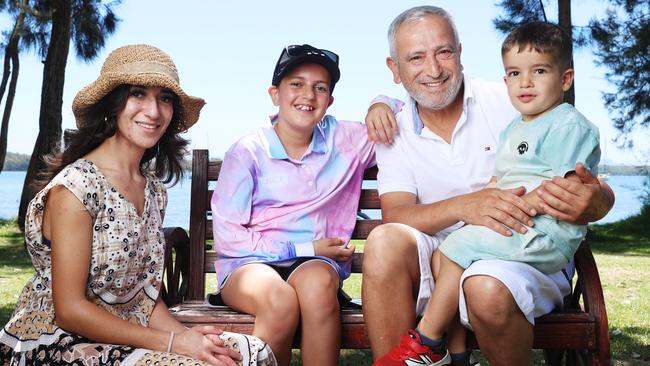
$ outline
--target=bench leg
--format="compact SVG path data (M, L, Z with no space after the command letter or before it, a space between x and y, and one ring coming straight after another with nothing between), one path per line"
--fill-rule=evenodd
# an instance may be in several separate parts
M563 350L544 350L544 356L546 365L553 366L560 366L564 365L569 366L590 366L603 365L600 360L597 359L598 355L585 349L575 350L577 349Z
M545 349L544 351L543 349L544 354L545 364L549 366L561 366L564 357L565 351L563 350L549 349Z
M579 350L571 350L567 351L567 355L566 364L568 366L581 366L594 365L591 359L590 359L593 353L586 350L581 349Z

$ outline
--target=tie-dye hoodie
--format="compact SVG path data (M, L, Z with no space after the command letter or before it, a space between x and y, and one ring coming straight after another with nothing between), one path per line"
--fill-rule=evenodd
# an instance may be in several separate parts
M211 200L215 247L218 258L215 263L220 289L229 274L242 265L253 262L277 263L302 257L315 257L312 241L324 238L340 238L346 244L350 239L355 223L364 170L375 164L373 143L368 140L365 125L359 122L339 121L327 114L315 128L311 144L300 160L290 159L272 126L276 117L272 117L268 126L242 138L226 152L217 184ZM320 256L337 268L341 280L349 277L351 261L340 263Z

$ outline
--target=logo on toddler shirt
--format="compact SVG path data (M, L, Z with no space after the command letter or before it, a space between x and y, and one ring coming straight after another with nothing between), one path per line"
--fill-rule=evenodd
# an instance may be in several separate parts
M517 150L518 151L520 155L522 155L526 152L528 151L528 145L526 141L522 142L518 145Z

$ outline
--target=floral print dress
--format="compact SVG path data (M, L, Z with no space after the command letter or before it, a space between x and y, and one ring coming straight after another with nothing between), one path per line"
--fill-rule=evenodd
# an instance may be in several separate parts
M92 251L86 290L87 299L104 310L131 323L148 326L161 287L164 264L165 243L162 228L167 195L164 185L152 175L146 175L145 201L143 213L139 215L134 205L116 190L94 164L87 160L79 159L62 170L29 204L26 219L25 235L27 248L32 259L35 273L22 291L13 315L0 332L0 365L169 365L193 365L202 363L182 356L121 345L100 344L61 329L55 324L52 294L50 241L42 235L43 214L48 192L55 186L62 185L76 196L91 216L93 221ZM267 346L257 338L225 332L221 337L229 346L240 350L245 359L243 364L265 364L274 362L273 354Z

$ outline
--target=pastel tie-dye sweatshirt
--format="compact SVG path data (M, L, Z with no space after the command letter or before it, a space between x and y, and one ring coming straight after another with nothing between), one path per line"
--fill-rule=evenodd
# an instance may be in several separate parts
M229 274L242 265L253 262L278 263L289 261L301 257L315 257L312 241L324 238L339 237L346 244L350 239L355 223L364 170L375 164L373 143L368 140L365 125L359 122L339 121L327 114L315 128L311 144L300 160L290 159L272 126L275 116L269 125L239 140L226 152L217 184L211 200L215 247L218 258L215 263L220 289ZM339 263L324 257L318 257L328 261L337 269L341 280L349 276L351 262Z

